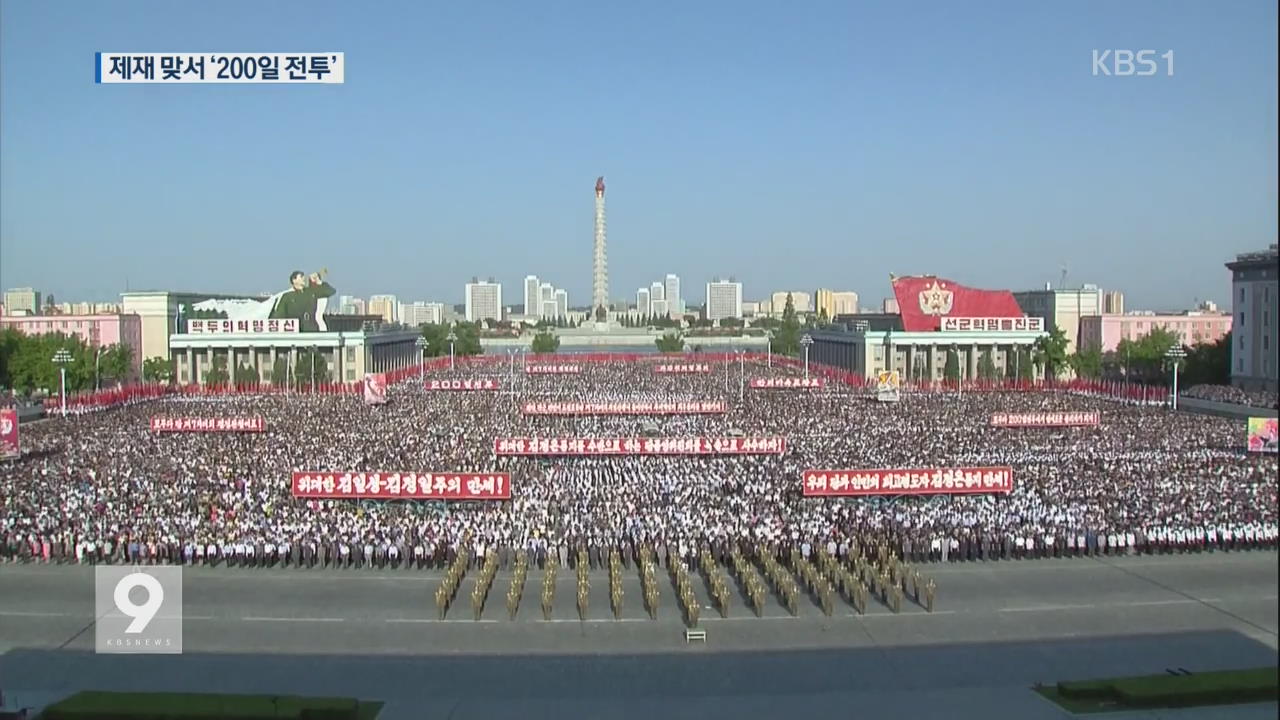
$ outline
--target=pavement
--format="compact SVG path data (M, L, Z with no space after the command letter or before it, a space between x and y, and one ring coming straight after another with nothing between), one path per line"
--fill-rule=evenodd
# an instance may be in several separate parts
M805 711L837 716L889 713L925 718L1061 718L1069 715L1029 690L1034 683L1165 672L1169 667L1201 671L1277 664L1277 553L1261 551L1170 556L973 563L922 566L939 586L933 614L911 603L899 615L876 603L863 616L844 604L829 619L810 601L793 618L773 599L758 618L736 596L725 619L706 607L701 615L708 642L686 644L673 588L664 574L658 620L650 620L639 605L640 587L634 568L626 580L623 618L614 619L607 601L607 574L594 573L588 618L579 621L574 603L575 576L561 569L552 621L543 620L538 604L543 571L531 570L517 620L508 619L504 602L510 574L499 573L481 621L472 620L468 578L447 618L439 620L433 599L440 573L407 570L184 569L183 655L94 655L92 567L0 565L0 685L10 700L38 706L80 689L219 691L349 695L388 702L381 718L721 717L770 717ZM1136 718L1274 718L1276 703L1121 715ZM705 601L706 585L695 575L695 586Z

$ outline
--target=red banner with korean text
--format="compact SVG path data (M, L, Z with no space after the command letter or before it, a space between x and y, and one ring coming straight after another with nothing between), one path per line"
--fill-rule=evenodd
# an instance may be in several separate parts
M580 374L582 370L581 366L576 364L529 364L525 366L525 373L533 375L551 375Z
M819 388L824 387L824 378L818 377L807 378L785 377L775 378L752 378L749 382L749 387L756 389L776 389Z
M0 458L11 458L20 456L19 427L19 421L16 408L0 408Z
M170 417L152 416L150 420L150 429L157 432L265 432L265 420L262 416L242 417Z
M985 290L968 287L947 279L933 276L908 276L892 279L892 285L905 332L927 332L941 330L941 318L948 316L971 318L1016 318L1025 315L1010 291L1004 290Z
M831 496L957 494L1010 493L1013 489L1013 472L1011 467L968 467L921 469L805 470L802 476L804 496Z
M570 416L575 415L667 415L690 414L721 414L727 412L727 404L721 401L657 402L579 402L535 401L522 403L522 414L529 415Z
M500 381L492 379L478 379L450 380L433 379L425 381L425 389L430 390L463 391L487 391L500 389Z
M360 499L383 499L498 500L511 498L510 474L506 473L354 472L293 472L292 477L292 495L299 498Z
M495 455L518 456L537 456L554 455L558 456L639 455L743 455L782 454L786 452L786 438L771 436L767 437L686 437L664 438L640 437L580 438L525 438L521 437L499 438L494 440Z
M704 363L683 363L675 364L666 363L654 365L654 372L662 374L703 374L708 373L712 370L710 364Z
M993 414L990 423L992 427L1090 427L1099 425L1101 420L1101 413L1094 411L1075 411L1071 412L1000 413Z

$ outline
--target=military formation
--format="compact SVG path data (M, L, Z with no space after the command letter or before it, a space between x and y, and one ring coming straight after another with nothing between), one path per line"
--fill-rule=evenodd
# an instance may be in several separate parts
M761 617L771 593L792 616L799 615L803 598L810 598L827 618L835 615L841 599L861 614L867 614L872 599L895 613L902 612L906 603L913 602L928 612L934 611L937 584L908 563L889 545L881 541L864 545L855 542L836 555L821 547L809 548L759 546L747 552L734 545L721 561L710 548L701 548L694 564L672 555L664 565L683 621L690 628L697 628L703 608L696 587L699 575L712 608L723 618L729 617L734 592L730 583L736 579L736 591L754 615ZM580 621L589 618L592 571L602 568L607 572L611 615L620 621L624 614L625 583L634 560L645 613L651 619L657 620L661 594L659 583L659 552L643 544L632 557L614 547L605 558L594 558L584 549L569 558L575 572L576 608ZM463 549L448 566L435 593L440 618L444 620L469 567L478 566L471 592L473 619L482 619L486 601L501 566L500 554L490 549L482 558L474 559ZM516 620L532 562L529 554L522 551L515 555L507 597L508 619ZM553 554L545 562L542 581L541 606L544 621L553 619L559 559Z

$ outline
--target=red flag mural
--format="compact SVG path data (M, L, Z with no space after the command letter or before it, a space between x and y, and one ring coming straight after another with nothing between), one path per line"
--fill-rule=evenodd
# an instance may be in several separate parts
M1007 318L1020 317L1024 315L1010 291L1004 290L982 290L967 287L946 279L933 276L909 276L894 278L891 281L902 319L904 332L923 332L939 330L941 317L952 316L971 318Z

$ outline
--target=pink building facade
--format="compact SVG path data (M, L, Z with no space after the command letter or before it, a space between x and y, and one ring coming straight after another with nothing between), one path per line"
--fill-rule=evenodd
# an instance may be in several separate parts
M1184 346L1215 342L1232 329L1232 315L1196 312L1184 314L1171 315L1141 314L1084 316L1079 319L1080 346L1082 350L1099 350L1103 353L1115 351L1121 340L1137 341L1155 329L1161 328L1176 334Z
M134 314L97 314L93 315L60 315L0 316L0 328L13 328L26 335L36 335L56 333L80 337L91 346L107 346L120 343L131 348L133 357L135 378L140 377L142 362L142 329L141 316Z

